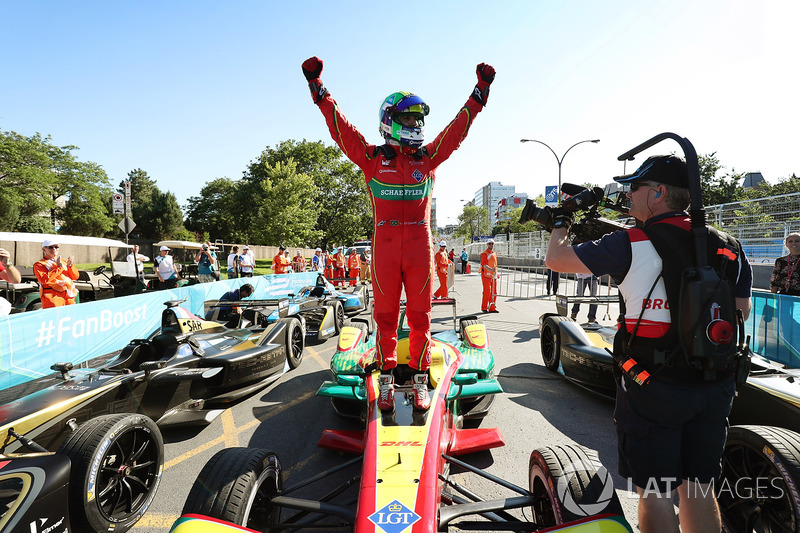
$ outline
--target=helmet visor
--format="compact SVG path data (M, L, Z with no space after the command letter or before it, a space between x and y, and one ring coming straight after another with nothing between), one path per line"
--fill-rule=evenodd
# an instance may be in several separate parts
M420 114L425 117L429 112L429 107L418 95L410 94L405 96L393 106L395 113L411 113Z

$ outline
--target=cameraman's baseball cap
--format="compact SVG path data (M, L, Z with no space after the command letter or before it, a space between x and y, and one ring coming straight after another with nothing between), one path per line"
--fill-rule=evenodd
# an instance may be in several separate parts
M689 188L687 164L680 158L672 155L663 155L659 156L652 156L645 160L639 168L632 174L615 177L613 179L618 182L624 184L629 184L637 182L646 181L653 182L685 188Z
M160 251L169 251L170 249L169 247L165 246L161 246L160 249Z

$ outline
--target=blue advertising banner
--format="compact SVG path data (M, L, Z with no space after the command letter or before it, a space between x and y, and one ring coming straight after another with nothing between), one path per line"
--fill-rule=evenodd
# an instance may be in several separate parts
M554 185L555 186L545 186L545 206L556 206L558 201L558 187Z
M753 292L752 301L753 307L750 315L746 323L746 335L751 336L751 350L773 361L795 368L800 368L800 297L760 292Z
M57 362L70 362L75 365L120 350L133 339L148 337L159 325L165 301L186 299L182 306L198 316L203 316L205 300L218 299L228 291L247 283L254 286L254 294L249 299L273 299L280 298L305 286L314 285L319 273L310 272L243 278L193 285L171 290L165 290L16 314L0 317L0 390L54 373L49 367Z

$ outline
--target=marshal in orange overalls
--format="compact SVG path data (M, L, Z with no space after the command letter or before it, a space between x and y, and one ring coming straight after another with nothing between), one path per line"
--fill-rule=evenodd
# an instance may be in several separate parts
M497 256L493 249L494 242L490 241L487 245L487 249L481 254L481 263L480 270L482 283L483 287L481 309L485 312L496 312L496 292L497 270Z
M449 264L451 264L446 251L446 247L440 247L440 250L436 254L435 258L436 266L436 271L440 285L434 294L434 298L447 298L448 294L448 290L447 281Z
M359 278L360 271L361 265L359 256L356 252L355 248L353 248L347 258L347 263L349 271L350 286L356 286Z
M43 258L34 264L33 269L38 281L42 308L49 308L74 304L78 293L74 281L78 279L80 273L74 264L69 269L65 260L61 259L56 260Z

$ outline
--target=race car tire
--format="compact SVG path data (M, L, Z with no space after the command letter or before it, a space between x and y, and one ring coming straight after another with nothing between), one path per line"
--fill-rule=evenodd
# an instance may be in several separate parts
M332 303L334 316L334 320L335 334L338 335L341 331L344 324L345 317L344 308L342 302L337 300Z
M68 436L56 452L65 455L71 460L69 495L71 519L76 530L100 532L112 531L123 532L131 528L147 510L154 498L161 480L164 461L164 446L161 434L154 421L146 416L138 414L114 414L100 416L89 420Z
M537 501L532 508L533 520L538 526L552 527L590 516L609 513L624 516L620 502L614 490L612 477L598 460L597 453L577 445L563 445L556 447L547 447L534 450L531 454L529 465L529 487Z
M562 322L570 320L566 317L556 315L545 317L540 334L541 351L544 364L549 369L556 372L560 364L561 332L559 325Z
M749 531L783 531L800 532L800 434L784 428L751 425L747 426L733 426L729 428L722 459L722 475L716 492L723 523L723 530L728 532Z
M305 333L299 319L291 318L287 323L287 361L290 368L295 369L300 365L304 354Z
M272 498L282 492L281 465L276 454L268 450L249 448L228 448L219 451L206 463L194 483L187 498L182 514L196 513L227 521L260 531L266 531L269 526L279 524L280 508L271 504Z

